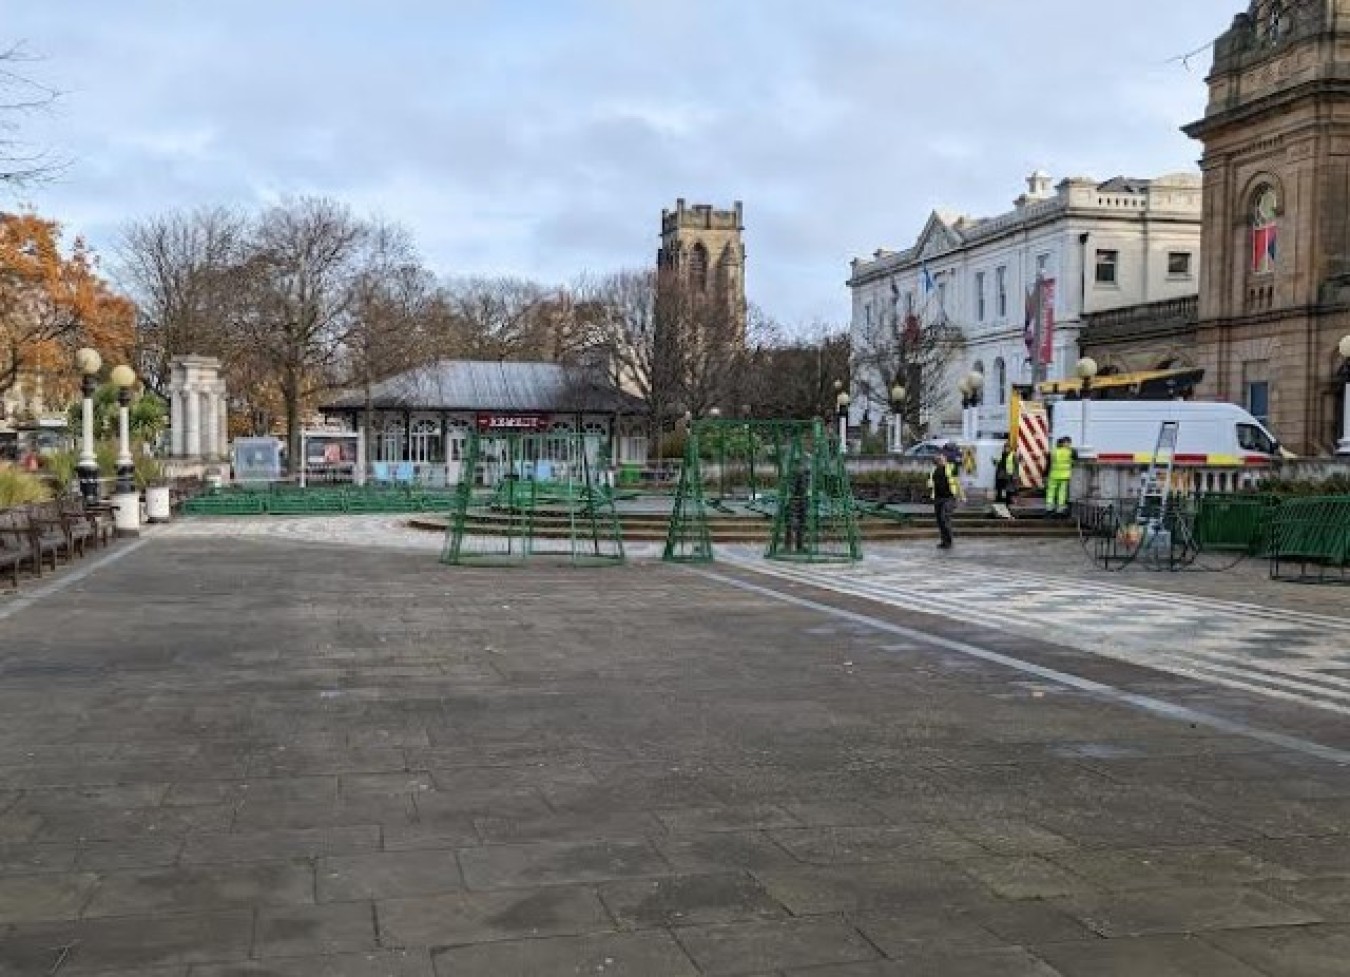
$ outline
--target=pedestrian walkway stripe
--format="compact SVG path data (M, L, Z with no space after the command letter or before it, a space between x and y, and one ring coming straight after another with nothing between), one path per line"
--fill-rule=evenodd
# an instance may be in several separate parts
M1088 590L1157 603L1203 608L1207 611L1222 610L1265 618L1283 623L1298 623L1350 632L1350 618L1291 610L1276 609L1254 604L1228 600L1201 598L1164 592L1153 588L1133 587L1088 580L1072 580L1039 573L983 566L977 570L954 566L948 561L915 560L889 556L869 557L864 567L874 564L913 567L916 562L924 562L940 568L944 577L955 575L982 579L997 578L1024 588L1034 584L1050 587L1071 587L1075 590Z
M1288 625L1201 603L1151 611L1142 605L1139 594L1084 594L1065 581L1056 581L1053 588L1022 587L1011 581L991 582L975 576L934 575L928 565L892 563L893 569L911 572L880 574L873 568L799 568L732 560L736 564L761 574L792 580L908 610L944 616L997 629L1013 627L1033 636L1043 635L1048 626L1060 629L1059 643L1087 652L1267 697L1294 702L1343 715L1350 715L1350 680L1320 671L1328 665L1350 666L1350 644L1339 635L1303 624ZM1212 646L1231 644L1236 650L1252 649L1247 655Z
M807 609L919 643L1010 668L1054 683L1125 704L1159 716L1243 737L1343 765L1350 764L1350 752L1298 737L1287 735L1150 696L1130 692L1091 679L1043 666L966 642L949 639L795 595L787 594L773 588L711 571L691 568L690 571L709 579L772 599Z
M143 538L119 546L116 550L66 573L51 582L36 587L15 599L0 606L0 620L10 617L40 601L84 579L93 573L129 555L145 545L147 540Z

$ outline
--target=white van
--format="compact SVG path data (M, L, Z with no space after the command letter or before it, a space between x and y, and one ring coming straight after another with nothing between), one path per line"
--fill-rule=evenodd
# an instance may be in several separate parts
M1061 401L1050 404L1051 446L1062 437L1069 437L1083 458L1094 458L1100 464L1138 465L1151 463L1162 423L1169 421L1179 422L1174 464L1180 466L1243 467L1268 465L1286 456L1273 434L1243 408L1225 402L1167 401Z

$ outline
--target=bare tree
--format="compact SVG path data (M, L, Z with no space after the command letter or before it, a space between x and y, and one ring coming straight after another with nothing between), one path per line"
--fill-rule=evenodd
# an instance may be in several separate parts
M830 420L835 413L836 382L846 382L850 373L850 340L847 332L818 324L802 338L783 338L781 330L772 330L768 341L759 343L751 352L747 377L752 392L746 403L752 405L754 416L769 418Z
M150 218L129 225L123 232L119 251L118 278L137 303L139 314L139 356L142 375L148 385L163 396L167 393L170 360L177 355L198 354L219 357L228 372L249 351L236 341L237 289L249 231L247 218L231 210L214 207Z
M348 384L361 388L365 395L364 431L368 460L374 455L373 415L373 391L375 383L397 373L422 364L433 358L433 337L441 312L433 276L421 264L407 230L399 226L379 221L371 226L365 252L353 283L352 322L343 340L343 374Z
M250 255L239 284L248 291L243 333L274 371L286 421L289 464L293 472L300 463L302 411L314 394L334 384L334 367L352 323L361 263L371 233L368 225L356 219L345 206L325 198L300 198L273 207L260 216L250 242Z
M856 327L853 335L852 390L866 402L886 410L890 402L890 390L897 382L907 390L902 412L904 428L916 434L923 432L930 420L944 409L950 394L944 379L954 358L966 341L962 330L952 323L939 306L927 318L923 312L903 315L894 307L870 326Z
M539 311L548 298L548 290L535 282L520 278L502 277L498 278L471 278L452 281L447 285L446 292L452 314L453 342L472 359L546 359L547 341L541 329Z
M648 442L654 452L658 449L663 424L677 413L677 406L681 404L682 389L673 323L663 314L656 270L624 270L585 285L585 301L600 310L595 345L603 350L608 359L611 383L646 400L648 415Z
M20 43L0 50L0 183L20 187L50 176L58 165L47 153L27 145L16 137L22 118L50 107L59 96L56 91L34 80L22 70L22 65L37 60Z

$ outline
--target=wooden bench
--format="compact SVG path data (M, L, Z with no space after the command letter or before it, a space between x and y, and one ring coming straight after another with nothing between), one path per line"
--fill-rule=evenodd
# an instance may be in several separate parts
M23 560L37 577L41 577L44 564L49 563L53 571L56 569L58 558L64 545L64 538L58 529L43 525L41 521L34 519L32 506L10 510L7 515L10 537L20 537L26 546L27 552Z
M65 518L71 526L72 535L78 535L83 541L81 552L92 542L95 548L108 546L114 534L114 511L111 505L101 502L90 505L80 496L70 496L61 500L59 504Z
M89 537L88 531L76 532L73 520L63 511L59 502L39 502L28 507L28 519L40 548L50 543L58 557L67 563L84 554L84 545Z
M15 510L0 512L0 571L10 576L13 587L18 588L21 567L32 562L32 550L26 517L21 517Z

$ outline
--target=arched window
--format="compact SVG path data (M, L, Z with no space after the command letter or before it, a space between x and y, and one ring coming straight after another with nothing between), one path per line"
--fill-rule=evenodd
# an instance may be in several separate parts
M442 441L439 426L436 421L424 419L414 422L411 429L410 444L411 462L443 462Z
M709 259L707 250L701 242L694 245L690 253L689 268L689 279L692 287L698 291L705 291L708 286Z
M1256 195L1252 211L1251 271L1256 274L1269 274L1275 271L1278 252L1278 199L1275 189L1270 186L1263 186Z
M1005 405L1007 401L1007 373L1006 364L1003 358L1000 357L995 360L994 369L994 381L997 391L997 404L1001 406Z
M377 460L392 462L402 460L404 427L401 421L395 420L390 420L385 422L381 429L377 454Z
M1289 15L1283 0L1272 0L1266 12L1264 27L1264 38L1268 43L1273 44L1284 38L1289 26Z

